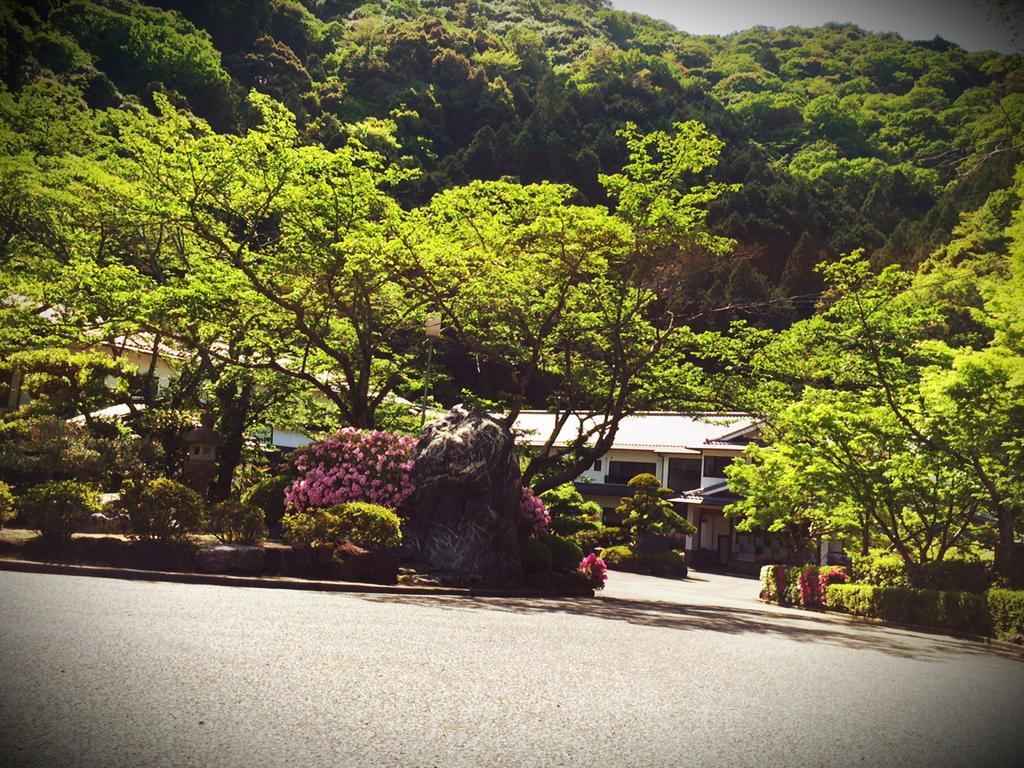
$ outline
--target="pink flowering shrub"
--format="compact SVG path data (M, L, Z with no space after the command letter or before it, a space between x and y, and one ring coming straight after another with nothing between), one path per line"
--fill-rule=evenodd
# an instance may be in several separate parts
M550 520L550 516L543 501L533 493L531 489L523 486L519 512L519 529L525 536L544 536L548 531Z
M367 502L395 510L415 490L411 478L415 438L381 431L364 431L353 428L344 428L332 437L309 445L298 452L293 462L299 476L285 491L285 505L291 509L301 512L310 507L326 508L352 501Z
M578 573L584 577L593 589L599 590L604 588L607 577L607 568L604 560L599 557L596 554L592 553L582 559L578 568Z
M803 566L769 565L761 569L761 599L785 605L791 605L808 608L816 608L825 605L828 585L846 583L849 579L848 571L839 566Z

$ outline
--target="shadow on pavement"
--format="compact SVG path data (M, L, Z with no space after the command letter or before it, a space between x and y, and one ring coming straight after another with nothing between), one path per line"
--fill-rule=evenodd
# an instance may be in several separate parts
M805 612L791 612L730 606L696 605L606 597L594 599L579 598L555 599L454 598L425 596L351 595L357 599L383 603L397 603L456 611L490 611L521 614L564 613L667 629L708 631L729 634L756 634L790 638L799 642L820 643L858 649L872 650L900 657L941 661L969 655L996 655L1020 661L1021 655L1013 651L957 639L947 635L913 632L896 628L849 622L844 618Z

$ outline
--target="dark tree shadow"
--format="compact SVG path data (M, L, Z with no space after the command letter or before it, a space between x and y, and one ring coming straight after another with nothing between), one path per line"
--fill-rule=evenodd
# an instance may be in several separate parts
M945 634L936 634L850 621L844 617L797 610L788 611L755 605L750 608L721 605L697 605L607 597L589 598L510 598L362 594L351 597L379 603L399 603L452 611L491 611L520 614L562 613L682 631L699 630L730 634L755 634L790 638L797 641L871 650L906 658L948 661L968 655L995 655L1019 661L1024 660L1024 655L1016 651L958 639Z

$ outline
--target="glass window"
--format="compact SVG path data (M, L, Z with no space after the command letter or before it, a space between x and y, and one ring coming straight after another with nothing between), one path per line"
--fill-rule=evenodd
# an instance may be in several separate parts
M733 456L704 456L703 473L705 477L713 477L724 478L725 474L724 470L733 462Z
M694 489L699 487L701 478L701 462L700 458L690 459L682 459L670 458L669 462L668 475L668 487L675 491L681 492Z
M635 476L646 473L651 474L656 474L656 463L616 461L609 461L609 468L608 473L605 479L605 483L620 484L626 484Z
M599 472L602 468L602 460L600 459L596 459L593 466L593 471Z

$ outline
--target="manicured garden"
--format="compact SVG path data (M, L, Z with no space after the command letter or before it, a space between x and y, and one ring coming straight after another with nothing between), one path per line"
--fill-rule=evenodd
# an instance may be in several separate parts
M895 554L876 551L853 559L853 567L768 565L761 568L760 597L765 601L809 609L824 609L901 624L921 626L995 638L1020 644L1024 643L1024 591L998 588L991 562L976 560L946 560L909 567Z
M86 473L65 454L72 441L62 440L55 462L43 465L26 454L29 481L17 488L0 481L0 522L39 533L0 536L3 557L155 570L294 577L393 584L406 580L422 583L424 575L402 573L403 533L413 492L414 437L381 431L343 428L332 436L293 452L285 461L249 474L251 480L216 503L185 484L187 473L178 472L175 480L158 472L175 468L171 463L141 459L120 465L109 461ZM581 595L602 587L607 573L603 561L592 552L585 553L572 536L556 532L598 532L579 496L561 488L551 496L560 515L553 522L543 500L524 487L517 512L520 554L526 585L542 592ZM110 452L158 456L157 446L143 446L147 438L117 434L126 445L103 446ZM45 478L45 470L70 466L86 480ZM61 431L81 431L85 429L61 424Z

